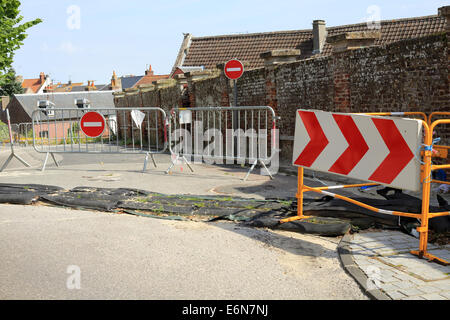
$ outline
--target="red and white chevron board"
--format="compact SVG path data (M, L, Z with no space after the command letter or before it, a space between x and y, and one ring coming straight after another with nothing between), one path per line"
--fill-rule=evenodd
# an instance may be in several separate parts
M383 184L402 189L417 191L421 190L420 177L420 164L417 155L422 139L422 122L418 120L389 117L380 117L340 113L335 113L313 110L297 110L296 117L295 136L293 154L293 164L315 170Z

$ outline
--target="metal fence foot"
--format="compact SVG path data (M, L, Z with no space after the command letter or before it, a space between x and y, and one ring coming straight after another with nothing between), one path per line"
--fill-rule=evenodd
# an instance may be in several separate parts
M146 153L145 159L144 161L143 172L145 172L147 167L149 153Z
M268 174L271 180L273 180L273 177L271 173L262 160L259 160L260 164L264 167Z
M14 153L12 154L14 158L15 157L23 164L27 167L31 167L31 165L29 164L23 159L19 156L17 154Z
M256 165L258 160L255 160L251 167L244 178L243 181L246 181L249 175L253 170Z
M59 167L59 164L58 164L54 155L54 153L50 153L54 162L57 167Z
M157 167L156 162L154 158L154 155L152 154L150 154L152 161L155 167L156 169Z
M5 169L13 157L13 153L11 153L1 168L0 171L1 172Z
M179 156L177 155L175 160L172 160L171 158L171 162L172 162L168 169L165 171L165 172L167 175L174 166L175 166L175 162L179 159Z
M150 156L155 167L155 168L157 167L153 154L146 153L145 159L144 163L143 172L145 172L147 168L148 160L149 154Z
M45 171L46 165L48 160L49 152L47 152L46 155L43 165L41 169L42 172Z
M6 168L9 163L14 157L20 161L21 163L27 167L31 167L31 165L29 164L23 159L19 156L12 152L5 162L1 168L0 171L1 172Z
M191 171L192 172L194 172L193 168L191 167L190 163L185 157L184 155L183 157L182 157L184 161Z

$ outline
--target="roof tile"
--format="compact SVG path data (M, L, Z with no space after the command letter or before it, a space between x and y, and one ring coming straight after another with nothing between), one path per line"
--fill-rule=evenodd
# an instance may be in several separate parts
M260 67L264 66L264 61L260 57L261 52L277 49L301 49L301 54L300 58L307 58L312 56L312 30L295 30L293 31L286 31L246 34L213 36L201 37L192 37L191 44L183 64L184 67L189 66L203 66L207 69L214 68L218 63L222 63L232 58L235 58L249 63L249 69ZM424 36L444 31L446 22L444 17L436 15L431 16L381 21L381 38L375 41L375 45L381 45L405 39ZM327 28L328 36L335 35L341 33L355 31L368 31L369 28L365 22L360 24L346 25ZM332 48L330 44L326 43L320 56L332 54Z

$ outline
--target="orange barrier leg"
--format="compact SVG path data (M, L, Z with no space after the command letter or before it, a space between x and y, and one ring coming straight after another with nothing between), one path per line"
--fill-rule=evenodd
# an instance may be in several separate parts
M304 168L302 167L298 167L298 190L296 195L297 199L297 216L280 220L280 223L284 223L303 219L311 217L309 216L305 216L303 213L303 203L304 183Z
M432 150L424 150L424 162L422 182L422 211L420 221L421 219L421 226L416 229L420 234L419 251L411 251L412 254L416 255L420 258L425 258L432 261L445 265L449 265L449 262L439 258L427 252L428 235L429 225L429 213L431 178L431 172L432 166L431 162ZM432 141L432 133L434 126L429 127L425 125L424 127L425 135L425 144L431 147Z

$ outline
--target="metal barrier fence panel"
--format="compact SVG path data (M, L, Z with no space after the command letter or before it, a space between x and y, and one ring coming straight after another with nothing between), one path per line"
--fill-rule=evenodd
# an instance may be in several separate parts
M8 130L9 142L11 150L11 152L9 156L5 162L3 164L0 169L1 173L8 165L13 158L15 158L21 162L21 163L27 167L31 166L23 159L18 155L15 153L14 144L14 134L12 128L14 127L18 130L19 125L12 125L10 119L9 111L10 110L6 109L7 122Z
M245 180L258 162L262 165L272 177L266 166L278 152L276 125L277 117L273 109L268 106L248 106L246 107L209 107L175 108L170 111L169 132L169 150L175 157L167 171L168 173L178 159L182 159L189 167L193 171L189 164L189 161L223 164L221 163L231 164L235 163L242 164L248 163L252 165L244 180Z
M27 122L29 123L19 123L18 126L18 137L17 141L19 145L23 145L28 146L28 144L32 144L33 138L33 126L32 122Z
M69 108L51 108L52 114L47 114L45 110L35 110L32 115L32 123L33 145L36 151L42 153L92 153L119 154L124 153L147 154L164 153L167 148L167 141L164 137L166 113L160 108L91 108L87 109ZM80 124L81 118L88 112L96 112L102 114L105 121L105 129L97 138L88 137L83 131Z

